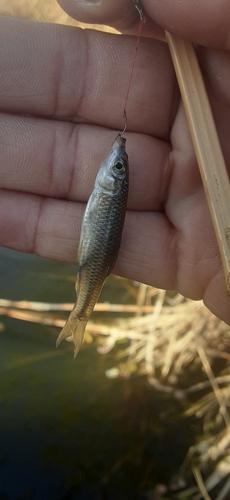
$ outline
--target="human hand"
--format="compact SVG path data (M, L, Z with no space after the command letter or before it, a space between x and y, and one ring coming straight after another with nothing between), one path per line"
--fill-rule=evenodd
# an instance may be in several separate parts
M135 44L134 38L79 30L74 28L34 23L15 19L2 18L0 22L0 66L1 70L0 89L0 244L17 250L36 253L42 256L75 263L80 227L85 204L90 194L99 165L109 150L117 132L123 128L123 107ZM122 243L114 272L118 274L162 288L175 289L186 296L196 299L203 298L206 305L219 317L230 323L230 300L226 294L222 266L216 241L167 46L162 42L147 38L141 40L140 49L131 87L127 111L128 118L127 147L130 163L130 193ZM153 36L163 37L163 30L155 25L155 21L168 30L173 25L174 33L211 48L199 47L197 51L207 86L226 162L229 169L230 147L228 135L230 118L228 109L230 100L229 39L228 35L229 17L227 1L210 6L210 2L186 1L176 4L171 1L145 0L144 6L154 21L150 23ZM138 16L130 0L105 0L104 5L110 8L114 17L110 24L127 32L136 31ZM95 22L108 23L103 6L91 1L83 15L86 3L62 0L61 4L68 12L84 21L93 22L92 16L97 12Z

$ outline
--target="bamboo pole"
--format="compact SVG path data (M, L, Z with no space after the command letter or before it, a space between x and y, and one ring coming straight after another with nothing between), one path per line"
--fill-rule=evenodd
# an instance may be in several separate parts
M166 31L166 37L169 47L181 94L195 151L210 212L221 256L226 284L227 293L230 297L230 184L213 117L203 79L194 48L192 44L174 36Z

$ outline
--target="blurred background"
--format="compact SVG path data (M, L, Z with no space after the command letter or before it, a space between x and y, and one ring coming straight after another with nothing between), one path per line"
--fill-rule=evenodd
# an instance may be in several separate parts
M107 281L86 332L83 347L76 360L73 360L73 345L64 341L57 350L54 344L75 299L74 285L76 274L76 267L1 248L0 253L0 358L0 500L73 500L77 499L106 500L214 499L221 500L230 498L230 429L229 422L230 386L229 354L230 336L229 327L217 319L199 302L193 302L173 293L169 293L112 276ZM25 18L41 22L61 23L88 28L65 14L54 0L0 0L0 14ZM89 26L98 29L113 31L106 27Z

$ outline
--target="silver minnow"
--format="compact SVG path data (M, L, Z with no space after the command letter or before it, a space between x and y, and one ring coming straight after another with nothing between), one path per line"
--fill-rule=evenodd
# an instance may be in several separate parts
M118 134L107 157L101 164L97 175L92 193L87 204L82 224L77 259L77 277L75 286L77 299L73 309L57 340L57 347L63 339L71 336L75 344L74 356L76 356L80 348L87 323L97 301L104 283L114 266L118 253L120 245L125 216L128 193L128 156L125 150L125 138Z

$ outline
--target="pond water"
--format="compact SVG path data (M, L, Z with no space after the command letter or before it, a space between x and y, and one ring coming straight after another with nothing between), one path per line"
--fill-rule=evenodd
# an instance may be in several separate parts
M146 493L159 483L167 483L182 463L191 440L188 430L188 422L176 417L169 397L154 392L144 377L135 376L125 380L108 380L104 372L116 364L115 351L105 355L99 355L94 347L83 348L74 361L72 344L63 342L57 351L55 345L59 329L2 317L0 339L0 500L64 500L86 499L131 500L147 498ZM74 301L74 285L65 276L75 276L75 267L0 248L0 298L57 302ZM111 293L113 281L109 279L103 295Z

